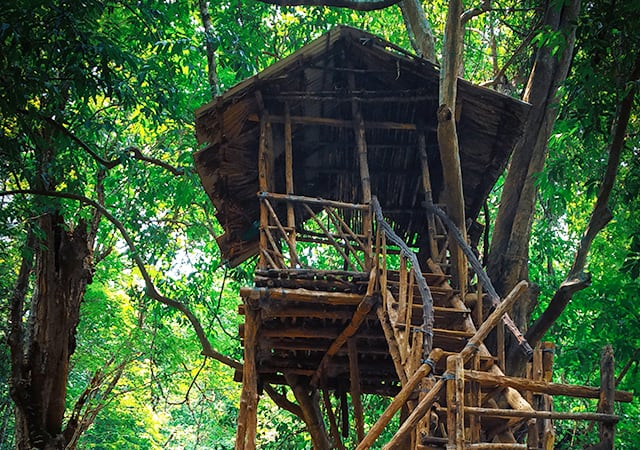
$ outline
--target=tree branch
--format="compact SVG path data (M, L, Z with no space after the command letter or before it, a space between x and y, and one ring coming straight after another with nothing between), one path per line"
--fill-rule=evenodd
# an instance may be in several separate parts
M241 363L214 350L205 333L203 328L198 319L188 306L181 302L172 299L163 295L157 290L145 265L137 250L134 242L122 223L115 217L103 206L94 200L83 196L69 193L48 191L43 191L23 189L24 190L0 191L0 196L17 195L32 195L63 198L74 200L86 205L90 205L100 211L103 216L113 224L120 233L129 248L132 257L145 282L146 293L150 298L175 309L183 313L189 320L198 338L203 350L203 355L213 358L237 370L242 370L242 365Z
M204 30L205 40L205 45L207 57L208 79L210 89L211 97L214 98L220 93L219 86L219 82L217 74L216 51L217 46L214 40L214 33L209 10L209 2L206 0L199 0L198 2L200 15Z
M480 6L477 6L464 11L460 18L462 26L463 26L471 19L491 10L491 0L483 0Z
M304 421L304 418L301 407L287 399L285 395L280 393L276 391L274 387L269 384L265 384L264 389L265 391L274 402L277 406L288 411L296 416L300 419Z
M608 206L609 199L617 173L622 151L624 147L626 132L633 106L635 94L638 88L637 81L640 76L640 53L636 58L635 65L629 81L629 88L619 107L613 130L613 137L609 149L609 157L603 181L589 222L578 247L573 263L566 280L559 287L545 311L534 323L526 334L527 340L533 345L537 344L546 332L562 313L576 292L585 288L590 285L590 276L584 272L587 257L592 243L597 234L604 228L613 217Z
M437 63L434 36L424 10L422 4L419 0L402 0L399 4L402 13L403 19L409 35L413 37L412 41L412 45L419 56L435 64Z
M53 127L74 142L107 170L112 169L122 163L120 159L107 160L102 157L90 146L65 126L54 119L39 113L36 115L42 120ZM130 146L126 150L134 159L152 164L163 168L176 176L184 175L184 168L175 167L159 159L144 155L138 147ZM26 115L27 111L21 111Z

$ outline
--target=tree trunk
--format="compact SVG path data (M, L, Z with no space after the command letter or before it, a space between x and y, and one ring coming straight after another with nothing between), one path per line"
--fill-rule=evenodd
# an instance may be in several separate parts
M14 369L11 382L11 393L16 405L16 449L64 449L67 439L75 430L63 430L63 424L70 356L75 349L75 337L79 316L80 305L92 275L91 249L87 238L86 225L82 222L75 230L68 230L61 215L56 213L47 213L38 220L42 238L36 245L36 259L35 288L31 303L27 338L23 345L12 346L12 363L19 364Z
M529 118L528 125L520 142L514 151L505 182L494 230L487 267L487 271L500 295L511 290L520 279L528 280L528 251L537 190L535 177L543 168L546 156L547 144L556 118L557 92L560 85L564 82L569 70L575 39L575 27L580 7L580 0L572 0L559 7L551 1L547 5L543 25L554 31L562 32L566 37L566 45L560 55L553 54L552 48L543 47L538 50L533 68L523 98L533 105ZM519 302L512 312L512 317L521 330L526 330L530 315L538 297L533 294L528 301Z
M303 419L306 425L311 438L312 444L314 450L328 450L332 448L319 405L319 400L318 391L307 383L302 381L300 377L285 374L287 382L290 386L301 409Z

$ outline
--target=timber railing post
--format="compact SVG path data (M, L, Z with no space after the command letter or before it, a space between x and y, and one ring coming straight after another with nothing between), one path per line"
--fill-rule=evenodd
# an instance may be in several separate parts
M600 396L597 409L597 413L614 414L615 394L614 355L612 346L608 345L603 348L600 366ZM613 449L615 429L615 422L599 422L598 426L600 441L599 449Z

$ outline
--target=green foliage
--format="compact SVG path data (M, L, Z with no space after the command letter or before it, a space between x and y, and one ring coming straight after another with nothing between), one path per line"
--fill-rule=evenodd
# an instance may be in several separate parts
M252 282L252 263L223 272L214 237L222 233L192 165L191 155L197 148L193 134L193 110L209 100L202 28L194 2L128 2L85 0L80 7L71 1L7 0L0 11L0 189L53 189L97 199L125 226L159 290L191 307L217 350L239 360L242 356L237 336L237 289ZM98 370L110 380L124 367L110 394L103 383L84 409L101 408L92 426L80 437L79 448L195 448L232 449L240 390L229 367L201 358L201 348L186 317L148 298L129 249L111 224L103 219L98 227L95 247L96 273L83 302L67 397L69 413ZM612 122L640 43L634 2L600 2L584 4L571 76L561 92L563 96L545 170L538 177L540 192L530 249L530 275L542 288L540 312L566 274L580 234L585 228L602 177ZM572 383L598 384L598 352L607 342L614 345L619 366L629 360L639 346L637 296L640 286L640 144L636 106L611 205L615 219L594 243L589 264L594 286L576 297L548 336L558 344L556 378ZM367 29L409 50L410 46L398 7L367 13L324 7L272 7L256 0L232 1L211 2L210 10L215 31L220 88L224 90L282 58L338 23ZM465 76L475 81L488 81L509 61L500 85L515 96L525 83L532 52L527 45L511 59L521 42L531 35L534 43L562 51L563 35L535 29L540 12L534 2L497 2L493 11L469 21L465 38ZM60 210L71 228L91 219L92 211L74 201L17 196L0 196L0 299L12 297L27 229L43 211ZM306 448L311 445L300 420L261 400L259 440L261 448ZM8 300L0 302L0 448L11 448L12 412L8 399L9 355L6 343ZM637 448L638 399L619 407L617 449ZM591 440L567 422L558 422L560 448L574 448ZM440 46L446 2L436 1L424 5ZM374 421L386 405L386 400L365 395L366 417ZM620 383L620 389L640 392L637 361ZM580 410L586 408L585 402L558 400L557 409ZM326 262L337 255L300 251L310 261ZM134 149L177 170L140 159ZM352 429L347 444L352 448L356 438Z

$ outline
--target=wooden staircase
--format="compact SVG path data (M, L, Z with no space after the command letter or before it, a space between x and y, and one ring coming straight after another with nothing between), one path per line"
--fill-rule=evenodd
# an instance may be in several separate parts
M424 272L414 254L383 220L375 220L375 236L359 236L335 215L331 219L335 230L324 229L328 237L324 242L337 248L339 238L354 245L342 245L340 254L352 262L347 266L365 270L319 270L299 266L301 259L292 248L295 236L280 224L272 226L264 254L271 264L256 271L253 286L240 289L243 303L238 310L246 319L239 329L246 355L242 375L243 386L236 449L254 448L247 436L254 436L259 386L286 385L291 387L306 418L319 410L318 405L304 405L322 391L325 417L306 422L322 435L325 421L328 425L330 438L326 448L343 448L336 416L342 415L344 432L350 396L359 450L379 445L378 439L399 409L405 410L400 428L382 448L419 450L452 449L553 449L553 419L594 420L613 426L617 418L610 408L596 413L557 413L552 411L551 394L566 393L575 396L597 398L605 391L620 401L631 401L630 394L615 391L612 385L599 388L550 384L552 352L536 349L527 378L506 377L503 372L504 357L490 353L483 342L491 330L502 327L510 307L528 288L523 281L501 302L496 302L491 313L483 318L483 291L476 293L473 303L468 293L466 304L439 265L430 260ZM375 394L394 398L391 404L370 428L366 430L361 394ZM340 399L340 415L334 410L328 392L334 392ZM333 206L363 210L361 205L333 204ZM287 264L286 255L295 256L295 263ZM315 211L308 207L307 214L315 220Z

